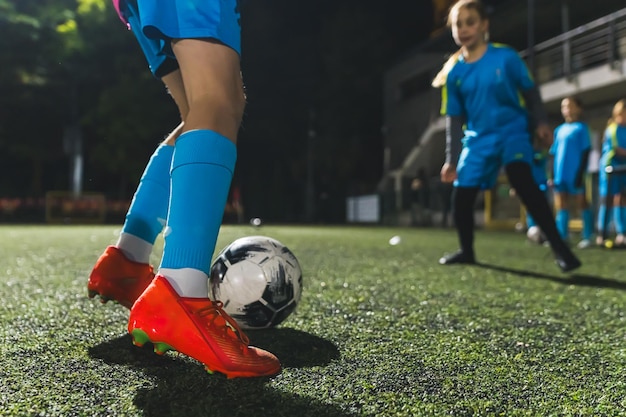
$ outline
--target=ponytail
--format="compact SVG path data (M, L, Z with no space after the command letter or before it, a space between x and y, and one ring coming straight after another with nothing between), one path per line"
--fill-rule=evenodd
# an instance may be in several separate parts
M448 74L458 61L462 53L461 49L460 49L450 56L433 80L431 84L433 87L437 88L445 86L447 79Z
M609 126L614 123L615 123L615 120L621 112L623 112L626 108L626 99L620 99L614 106L612 110L612 115L609 119L607 123L607 126Z

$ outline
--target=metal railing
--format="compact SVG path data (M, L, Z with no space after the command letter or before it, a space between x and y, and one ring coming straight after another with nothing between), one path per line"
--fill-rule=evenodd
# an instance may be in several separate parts
M581 71L609 64L619 70L622 60L626 58L626 8L625 8L538 44L531 50L525 50L521 54L529 63L538 83L542 83L561 78L570 78Z

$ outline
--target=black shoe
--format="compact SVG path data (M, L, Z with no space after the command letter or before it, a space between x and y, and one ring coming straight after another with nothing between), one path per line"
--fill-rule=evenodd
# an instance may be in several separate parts
M563 244L564 245L559 245L558 249L552 248L555 256L555 260L562 272L568 272L578 268L582 265L581 261L578 259L567 245Z
M443 265L460 264L476 264L475 258L473 253L471 254L466 253L461 250L459 250L451 254L444 255L443 257L439 259L439 264Z

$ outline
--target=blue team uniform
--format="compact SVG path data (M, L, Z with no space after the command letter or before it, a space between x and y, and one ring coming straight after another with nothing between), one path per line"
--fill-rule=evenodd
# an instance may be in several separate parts
M520 93L534 87L534 82L525 64L516 51L508 46L490 43L484 55L476 62L466 63L462 55L449 73L442 94L442 113L449 116L462 116L466 121L462 151L457 164L457 179L454 186L491 188L495 183L500 167L516 161L526 162L532 166L534 152L530 140L528 113Z
M617 167L622 166L626 166L626 159L615 156L615 147L626 148L626 126L621 126L614 123L607 127L605 131L602 147L602 152L600 160L599 183L599 195L603 197L616 195L625 190L626 190L626 174L620 174L608 175L605 171L605 167L610 166Z
M240 18L237 0L187 0L183 1L169 0L112 0L122 19L130 26L142 49L153 74L157 75L162 65L169 60L175 60L171 47L172 39L203 38L216 39L240 54Z
M572 194L580 194L584 192L584 187L577 187L575 183L577 175L581 167L581 163L586 163L586 161L582 161L582 155L591 148L591 140L588 126L582 122L573 122L569 123L563 123L556 128L554 134L554 142L549 152L554 157L553 181L556 192Z

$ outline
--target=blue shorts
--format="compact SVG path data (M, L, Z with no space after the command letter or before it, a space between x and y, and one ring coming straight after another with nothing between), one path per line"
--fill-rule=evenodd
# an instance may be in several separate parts
M598 192L599 196L604 197L617 195L622 192L626 192L626 174L607 174L603 168L599 169Z
M161 77L177 67L176 60L171 47L171 40L176 39L215 39L233 49L240 55L241 50L240 17L237 0L187 0L183 1L169 0L125 0L120 3L121 13L128 22L141 47L148 62L150 69L155 76Z
M501 167L513 162L524 162L532 166L534 153L528 133L514 134L492 134L479 137L466 137L457 168L457 179L453 185L460 187L479 187L483 189L491 189L495 184Z
M572 195L579 195L585 193L585 187L578 187L575 185L575 181L560 181L562 182L552 184L555 192L562 193Z

